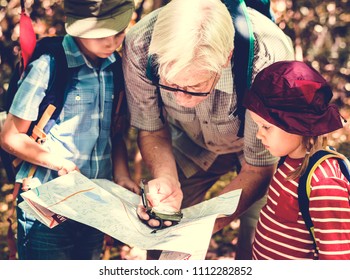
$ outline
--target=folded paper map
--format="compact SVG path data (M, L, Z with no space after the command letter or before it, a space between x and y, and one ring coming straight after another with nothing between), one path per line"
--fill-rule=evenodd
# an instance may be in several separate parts
M165 250L164 255L171 255L175 252L180 252L188 259L204 259L208 248L215 220L219 216L232 214L236 208L241 194L241 190L232 191L190 207L182 209L183 218L179 224L153 233L151 228L141 222L137 215L136 210L141 201L140 196L108 180L100 179L90 180L78 172L72 172L37 187L21 194L24 200L19 206L24 210L29 212L49 227L54 213L59 217L71 219L98 229L123 243L143 249ZM44 208L50 212L45 213Z

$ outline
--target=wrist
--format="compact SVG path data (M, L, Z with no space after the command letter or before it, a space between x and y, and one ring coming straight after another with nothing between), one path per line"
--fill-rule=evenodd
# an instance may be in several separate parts
M175 176L168 174L166 174L159 177L153 179L157 179L169 186L172 186L170 187L181 189L181 185L179 181L177 176Z
M42 161L42 162L38 164L46 168L57 171L61 170L64 166L63 161L57 160L57 158L54 158L46 161Z

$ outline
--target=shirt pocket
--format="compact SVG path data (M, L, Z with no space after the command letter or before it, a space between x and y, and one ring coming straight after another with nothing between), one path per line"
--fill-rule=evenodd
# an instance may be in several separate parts
M198 120L194 111L190 110L180 110L176 108L167 106L166 108L167 118L169 122L178 128L182 131L183 131L193 139L196 139L200 134L201 136L201 129Z
M223 122L216 123L216 126L220 135L227 136L232 134L233 133L238 132L239 127L240 125L240 121L238 118L234 118Z
M63 114L63 121L70 124L71 129L77 132L86 132L92 127L93 123L93 119L98 119L98 111L94 108L99 108L96 105L96 95L93 90L80 90L76 89L68 94L64 105Z
M166 108L167 116L174 120L175 121L177 121L181 123L186 123L193 122L195 118L196 117L195 112L189 111L179 110L173 107L171 107L167 106Z
M215 140L218 144L227 146L228 147L237 145L237 141L239 138L237 135L239 129L240 123L240 121L238 117L229 117L227 113L227 116L220 118L218 116L214 116L212 117L214 136L216 140Z
M213 124L216 128L215 134L217 135L219 139L223 139L227 143L231 143L237 140L237 135L240 125L240 120L237 114L236 115L237 109L236 99L235 95L228 95L223 92L219 92L215 97L214 95L213 107L211 111L211 119Z

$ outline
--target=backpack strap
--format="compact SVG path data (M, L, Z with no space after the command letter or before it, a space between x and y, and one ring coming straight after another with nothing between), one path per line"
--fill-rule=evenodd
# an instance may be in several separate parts
M279 158L281 159L278 161L277 168L278 168L282 165L283 165L284 162L287 156L283 156Z
M234 75L234 81L237 98L237 110L232 114L240 119L240 127L237 136L243 137L245 117L245 109L242 105L244 95L247 89L249 89L251 85L254 54L254 46L255 40L252 27L247 10L246 2L242 0L222 0L227 7L231 15L235 29L234 44L234 54L231 59L232 71Z
M232 71L234 75L234 83L237 96L237 110L233 115L238 117L240 121L240 126L237 135L239 137L244 137L245 114L246 110L244 106L242 105L245 92L251 87L253 70L255 38L253 32L253 27L252 27L248 12L247 7L251 7L274 21L274 17L271 12L269 0L221 0L226 6L231 15L235 29L234 44L234 54L231 59Z
M159 86L157 86L160 78L158 74L159 65L157 62L157 54L153 54L148 57L148 59L146 69L146 77L151 81L153 85L156 85L156 91L158 100L157 101L158 106L160 113L159 117L163 124L165 124L165 118L163 112L163 103Z
M308 229L313 240L315 251L315 255L318 255L318 248L314 232L314 226L310 216L309 209L309 199L311 191L311 183L312 177L315 171L322 162L327 159L332 158L337 159L341 170L345 177L350 181L350 164L347 158L343 154L336 152L332 147L328 147L324 150L320 150L313 154L310 158L309 163L303 175L299 178L298 193L298 197L299 209L301 213L305 223Z

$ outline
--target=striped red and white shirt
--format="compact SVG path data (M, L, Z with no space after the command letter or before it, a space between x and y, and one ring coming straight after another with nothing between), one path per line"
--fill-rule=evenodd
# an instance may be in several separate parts
M283 164L279 167L274 176L269 188L267 204L262 208L256 231L253 247L253 259L273 259L277 260L290 259L314 259L314 254L313 242L299 210L297 194L298 180L287 181L286 178L289 173L297 168L301 163L303 159L292 159L287 157ZM336 159L327 159L316 169L311 182L310 205L309 209L311 218L313 222L316 240L319 250L318 259L337 259L335 260L345 259L350 260L350 187L349 183L340 170L339 164Z

